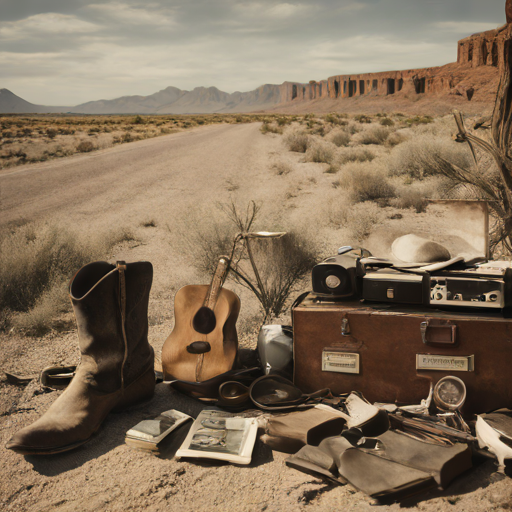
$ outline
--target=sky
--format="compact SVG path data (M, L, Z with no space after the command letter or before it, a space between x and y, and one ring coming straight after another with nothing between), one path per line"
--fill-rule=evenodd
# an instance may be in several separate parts
M187 91L199 86L214 86L226 92L248 91L266 83L280 84L285 81L305 82L325 79L332 75L429 67L456 61L456 41L473 33L495 28L505 23L505 0L164 0L0 0L0 85L34 104L72 106L88 101L114 98L126 95L148 95L172 85Z

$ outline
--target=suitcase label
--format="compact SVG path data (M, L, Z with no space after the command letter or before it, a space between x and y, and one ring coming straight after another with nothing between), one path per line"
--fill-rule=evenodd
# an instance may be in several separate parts
M360 372L360 360L359 362L360 355L357 353L353 353L333 351L324 350L322 354L322 371L342 373L359 374Z
M416 354L416 369L421 370L457 371L462 371L469 372L474 371L474 355L466 356L453 356L426 354Z

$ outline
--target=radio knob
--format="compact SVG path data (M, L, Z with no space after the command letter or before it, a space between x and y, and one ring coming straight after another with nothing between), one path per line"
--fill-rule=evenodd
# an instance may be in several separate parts
M497 296L496 294L491 294L489 297L489 301L494 302L496 302L498 297Z
M436 300L441 300L443 297L442 293L438 292L435 295Z
M338 277L334 275L331 275L327 277L325 281L326 286L330 289L334 289L338 287L341 283L341 281Z

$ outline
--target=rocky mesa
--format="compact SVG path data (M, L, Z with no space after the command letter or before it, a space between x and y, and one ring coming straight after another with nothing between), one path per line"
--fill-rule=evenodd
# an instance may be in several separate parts
M228 93L213 87L197 87L190 92L171 86L149 96L124 96L116 99L93 101L71 107L50 107L29 103L6 89L0 89L0 113L45 113L65 112L81 114L180 114L253 112L269 110L287 112L311 111L350 110L349 99L359 99L358 108L376 106L385 109L382 98L386 97L388 105L399 104L401 108L422 99L427 110L433 99L437 99L447 108L452 104L471 101L482 107L491 107L497 90L499 73L504 57L504 26L497 29L471 35L457 42L457 62L438 67L360 74L339 74L319 81L313 80L307 83L285 82L281 85L265 84L252 91Z

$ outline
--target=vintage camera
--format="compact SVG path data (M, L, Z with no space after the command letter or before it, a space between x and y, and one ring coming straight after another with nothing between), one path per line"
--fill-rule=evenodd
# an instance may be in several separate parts
M328 258L314 267L312 271L312 287L313 291L320 296L325 296L347 300L360 298L362 284L361 279L364 274L364 268L361 262L361 258L366 258L371 256L370 252L362 248L354 248L350 246L344 246L339 248L336 256Z

